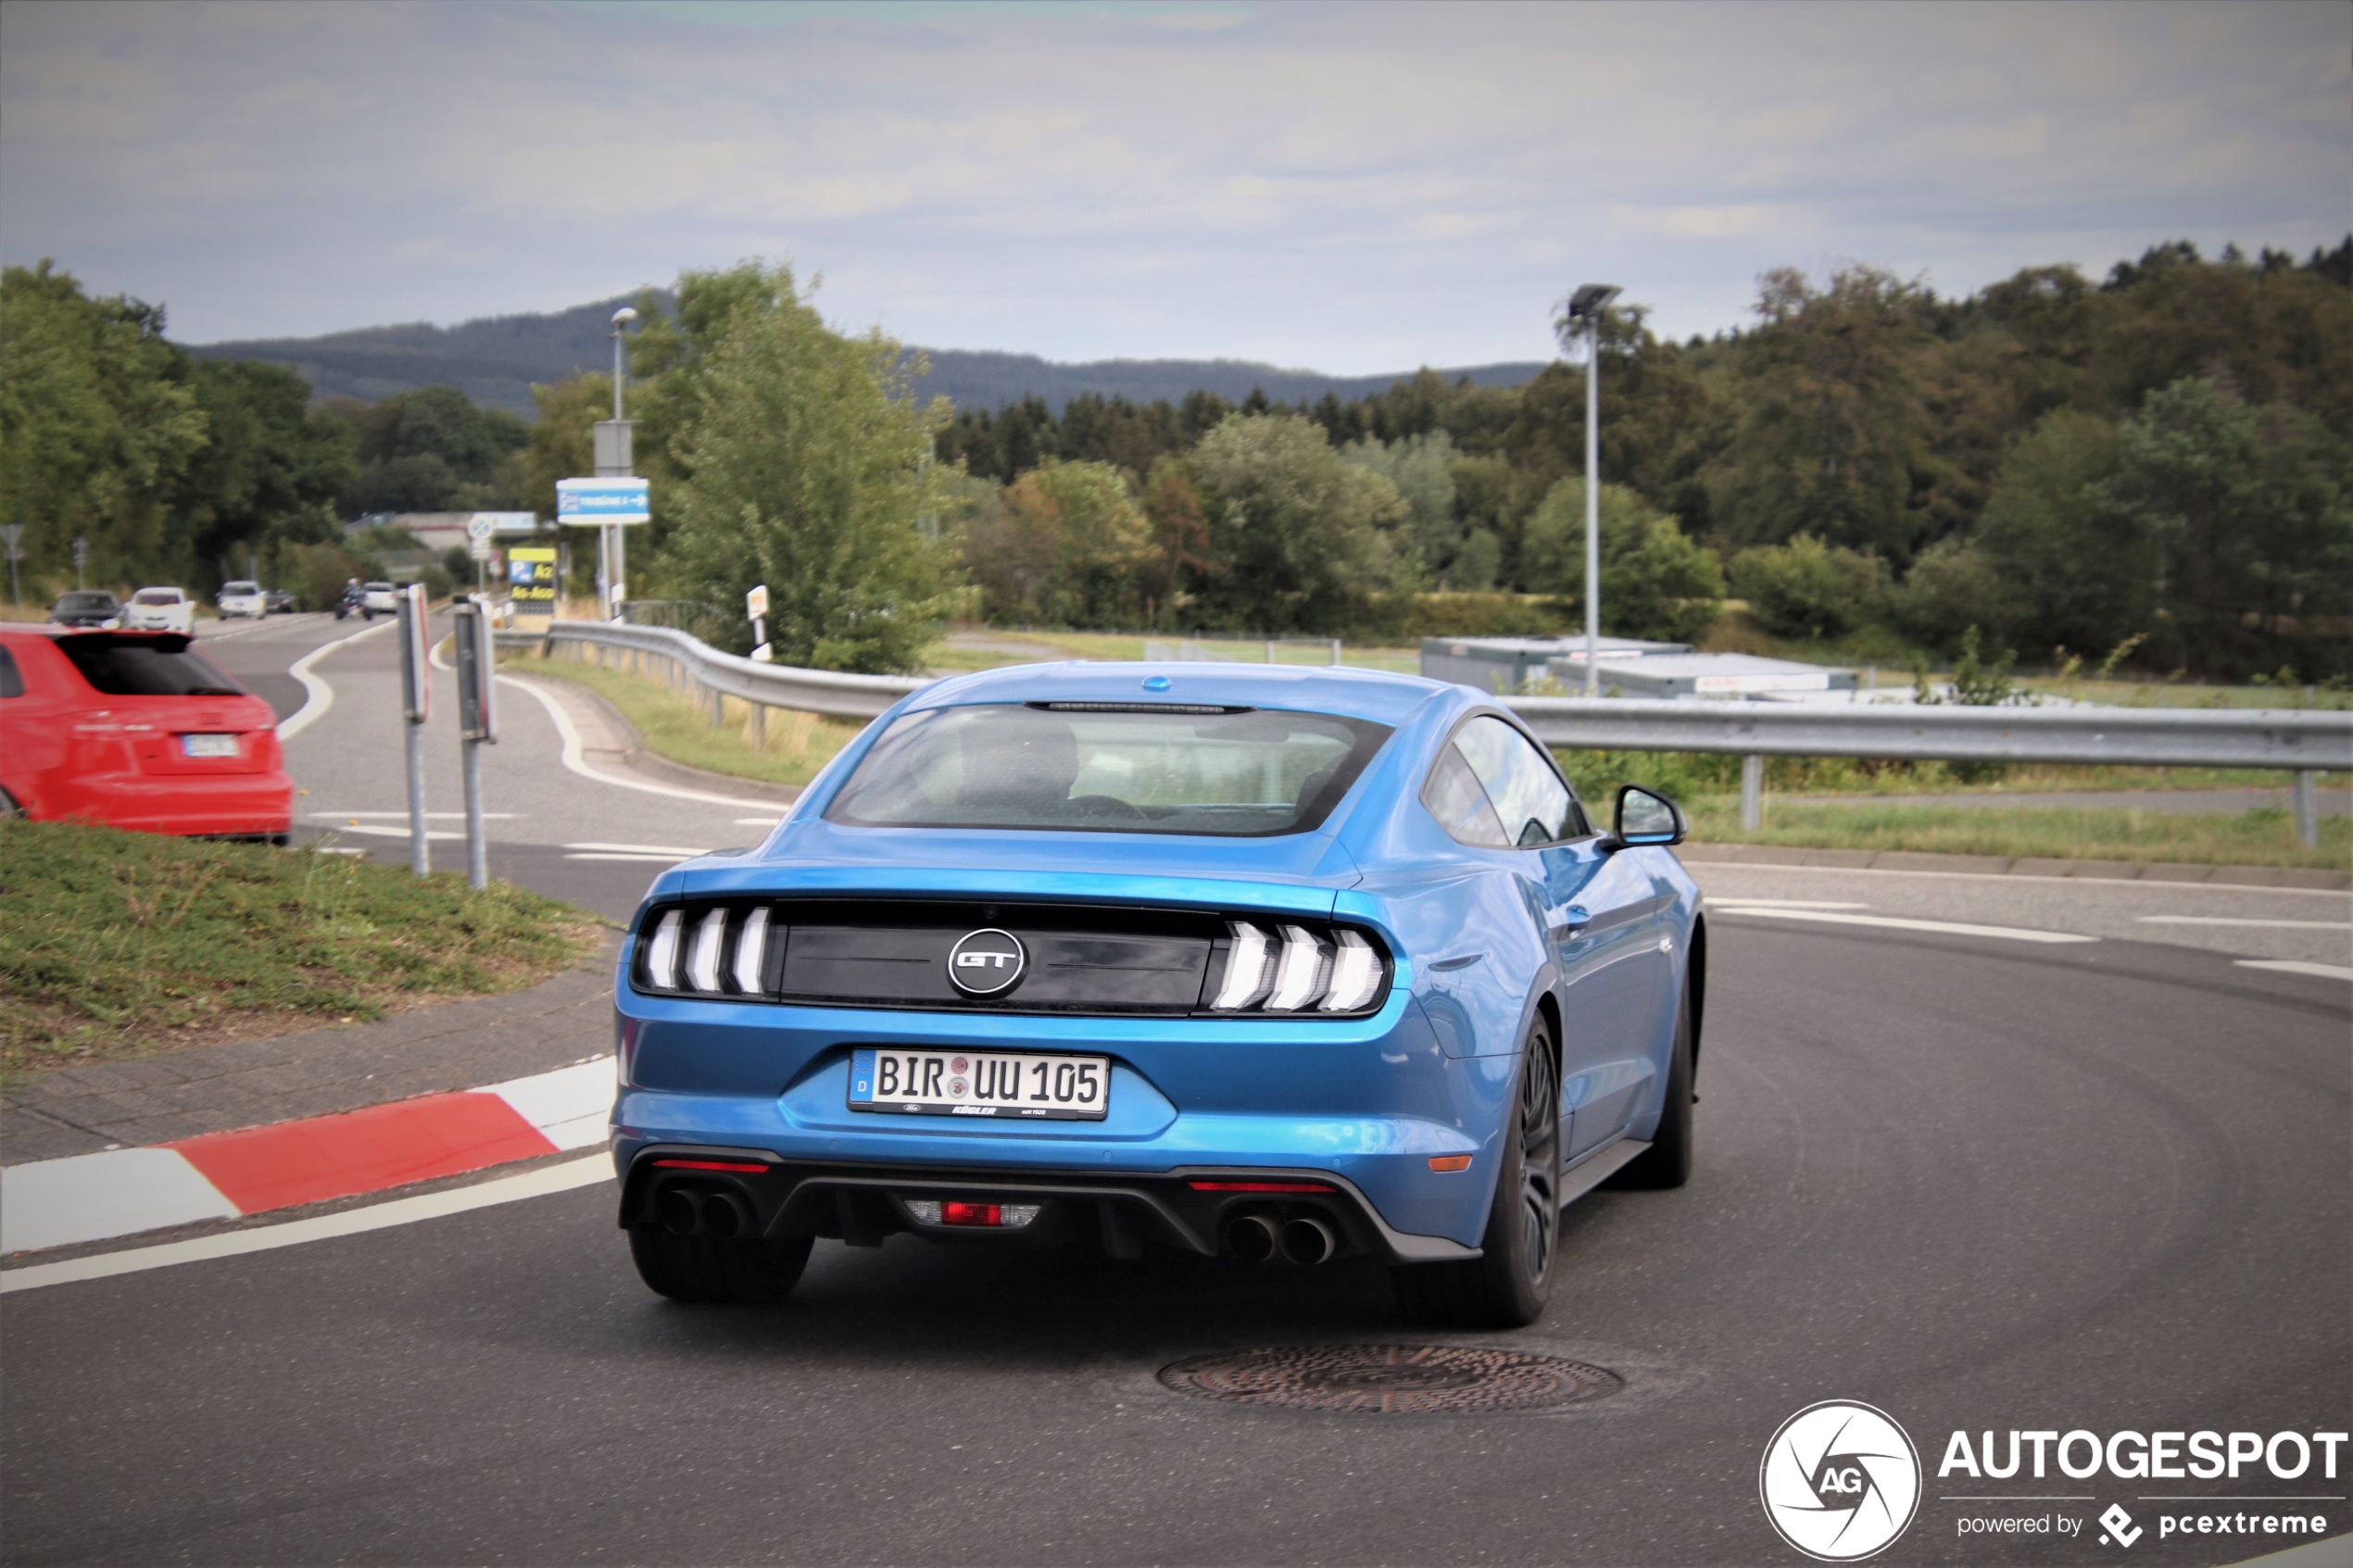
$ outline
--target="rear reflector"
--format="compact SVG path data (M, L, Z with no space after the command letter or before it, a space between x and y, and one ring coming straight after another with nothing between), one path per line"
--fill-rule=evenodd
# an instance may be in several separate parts
M652 1163L657 1168L740 1173L764 1173L770 1167L761 1163L715 1161L681 1159L657 1159Z
M1302 1183L1234 1181L1209 1181L1196 1180L1188 1183L1191 1190L1208 1192L1243 1192L1259 1193L1280 1192L1302 1193L1330 1193L1333 1188L1320 1184Z
M982 1228L1020 1228L1033 1222L1043 1207L1038 1204L998 1203L930 1199L905 1199L907 1209L913 1217L924 1223Z
M1431 1157L1428 1160L1428 1168L1435 1173L1457 1173L1468 1169L1474 1160L1472 1155L1463 1154L1450 1156Z

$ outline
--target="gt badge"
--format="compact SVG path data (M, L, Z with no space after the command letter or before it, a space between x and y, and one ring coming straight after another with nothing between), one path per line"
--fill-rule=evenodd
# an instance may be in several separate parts
M1026 953L1019 940L1002 930L988 929L968 933L952 947L948 961L950 980L959 990L975 997L993 996L1008 990L1020 980L1026 966Z

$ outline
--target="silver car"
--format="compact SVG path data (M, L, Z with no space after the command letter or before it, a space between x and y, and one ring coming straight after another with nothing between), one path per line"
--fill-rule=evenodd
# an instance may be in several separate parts
M170 631L194 636L195 601L184 590L176 586L151 586L139 589L124 608L122 624L125 629L136 631Z
M240 580L224 583L215 602L222 619L245 618L261 619L267 612L267 601L264 592L258 583L251 581Z

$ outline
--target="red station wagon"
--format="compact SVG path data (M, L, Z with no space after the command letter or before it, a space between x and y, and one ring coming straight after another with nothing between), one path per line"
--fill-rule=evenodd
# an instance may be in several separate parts
M284 841L290 831L294 787L284 769L271 708L195 652L187 634L9 625L0 634L0 812L21 811L32 820L79 820L135 831Z

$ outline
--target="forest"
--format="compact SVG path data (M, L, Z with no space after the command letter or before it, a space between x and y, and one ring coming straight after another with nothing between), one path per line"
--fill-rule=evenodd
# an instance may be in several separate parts
M2070 266L2034 267L1961 298L1861 264L1818 279L1784 270L1761 277L1752 320L1711 338L1659 339L1638 303L1613 311L1599 345L1603 630L1618 634L1719 639L1728 624L1823 657L1894 661L1982 645L2037 663L2117 653L2146 672L2327 681L2353 663L2353 243L2306 257L2160 244L2095 282ZM1480 386L1427 370L1375 395L1293 404L1206 394L1143 404L1096 395L961 409L923 393L923 363L877 332L849 337L824 324L786 270L746 264L647 295L630 366L639 470L653 478L656 521L633 556L645 595L725 606L754 582L788 583L776 654L841 669L905 669L947 618L1052 627L1300 633L1362 639L1569 628L1582 612L1584 343L1520 387ZM287 584L344 569L347 521L373 511L552 508L554 479L587 470L590 423L610 414L610 380L591 373L535 386L535 423L431 386L372 403L316 397L291 369L192 356L167 339L160 307L90 295L47 263L0 279L0 507L25 528L27 582L58 582L76 534L90 538L98 580L175 579L201 588L257 559Z

